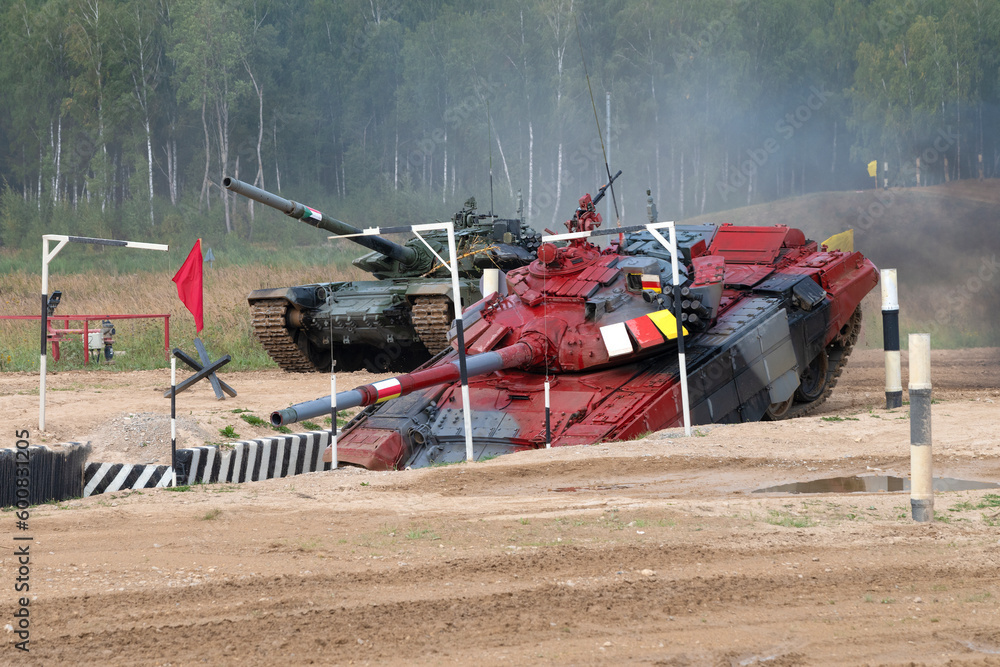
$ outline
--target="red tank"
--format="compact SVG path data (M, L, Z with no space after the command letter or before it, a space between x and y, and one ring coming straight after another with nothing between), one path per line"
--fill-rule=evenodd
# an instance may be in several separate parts
M790 227L677 226L680 289L674 290L669 252L647 231L636 227L602 250L583 237L563 247L543 243L535 262L506 274L507 296L490 295L464 312L464 331L475 458L546 446L545 381L550 383L552 447L631 439L649 432L683 425L675 300L681 312L692 424L744 422L802 416L817 408L831 392L861 329L861 299L878 284L878 269L860 253L821 246ZM347 425L338 440L338 461L374 469L416 467L465 459L465 439L456 340L451 348L414 373L337 394L338 409L370 405ZM329 396L273 413L271 422L281 425L329 413ZM601 221L588 194L567 226L571 232L592 232Z

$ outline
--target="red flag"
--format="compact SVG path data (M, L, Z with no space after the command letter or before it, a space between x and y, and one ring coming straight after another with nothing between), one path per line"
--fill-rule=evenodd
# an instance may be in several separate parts
M177 285L179 298L193 315L196 325L196 332L200 332L203 327L203 263L201 247L201 239L198 239L184 263L172 279Z

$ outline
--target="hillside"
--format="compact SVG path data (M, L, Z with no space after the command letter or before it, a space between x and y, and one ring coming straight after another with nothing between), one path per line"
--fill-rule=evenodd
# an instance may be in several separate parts
M898 269L902 331L930 331L938 347L957 347L1000 344L1000 329L996 325L1000 300L1000 179L962 181L929 187L818 193L686 219L686 223L761 225L783 224L800 228L818 242L846 229L855 229L855 246L881 268ZM868 344L881 345L881 339L872 339L873 328L877 328L880 303L877 293L867 301Z

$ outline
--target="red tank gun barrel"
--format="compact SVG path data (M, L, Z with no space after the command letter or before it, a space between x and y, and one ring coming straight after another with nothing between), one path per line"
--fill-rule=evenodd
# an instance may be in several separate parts
M453 382L459 380L459 362L457 358L450 362L338 393L336 403L338 410L370 405L406 395L414 391L437 385ZM527 365L537 356L535 348L527 342L520 342L505 348L466 357L467 372L469 377L487 374L499 370ZM331 400L328 396L297 404L271 414L271 422L275 427L321 416L330 412Z

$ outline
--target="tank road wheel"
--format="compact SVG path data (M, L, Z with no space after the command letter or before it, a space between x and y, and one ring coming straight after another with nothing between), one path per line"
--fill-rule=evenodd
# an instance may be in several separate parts
M778 403L772 403L767 409L763 417L764 420L769 421L776 421L785 419L795 400L795 396L794 395L785 401Z
M800 376L800 385L794 396L799 402L808 403L817 400L822 396L826 388L829 366L829 358L827 352L823 349L813 360Z
M852 348L857 341L860 333L862 322L862 312L860 304L852 314L847 323L842 327L835 340L841 347L848 348Z
M411 312L412 323L414 329L429 352L434 355L448 347L448 332L453 318L451 301L445 295L429 295L417 297Z

